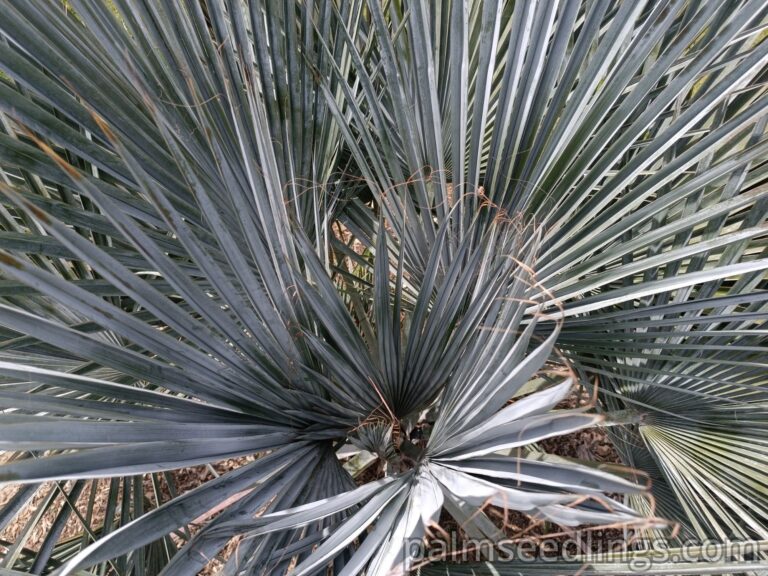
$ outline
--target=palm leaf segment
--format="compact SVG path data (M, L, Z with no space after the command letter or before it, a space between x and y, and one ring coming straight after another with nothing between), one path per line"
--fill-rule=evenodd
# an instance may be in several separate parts
M497 453L598 422L601 414L549 411L567 394L571 380L558 374L564 355L590 383L596 376L605 408L651 413L619 434L628 463L650 454L666 489L665 509L694 534L723 536L749 516L739 535L764 538L764 449L739 474L723 470L761 431L764 378L758 350L764 316L765 116L763 17L762 3L608 2L460 3L266 3L221 1L168 4L71 2L74 13L45 1L9 3L2 22L0 104L4 113L0 149L6 200L2 213L2 388L4 443L23 452L2 468L3 479L23 483L0 519L9 523L40 481L61 481L50 496L76 501L92 477L112 477L111 516L97 528L86 514L86 537L69 550L55 544L72 507L67 504L33 560L19 542L4 555L3 565L36 571L65 563L62 574L105 562L118 573L190 574L237 535L248 535L226 570L312 572L333 561L339 571L385 573L402 566L404 540L422 535L444 506L458 518L466 506L507 505L565 525L639 520L632 510L599 494L638 491L637 485L593 469L547 464ZM145 485L130 478L172 469L255 452L269 454L145 513ZM379 446L394 474L356 489L332 452L346 438L365 443L382 423L393 446ZM227 506L179 551L169 534L223 504ZM555 386L505 406L536 372ZM428 428L428 440L414 444L407 437L412 421ZM491 531L483 516L463 512L473 531ZM715 495L718 520L700 504ZM418 417L432 405L437 417ZM692 440L681 446L679 429Z

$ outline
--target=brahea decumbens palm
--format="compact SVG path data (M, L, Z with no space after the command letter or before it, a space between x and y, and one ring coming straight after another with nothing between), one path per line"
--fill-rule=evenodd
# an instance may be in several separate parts
M6 1L0 21L0 163L2 167L0 357L3 448L9 452L0 475L15 490L0 514L2 527L15 520L27 501L45 494L41 510L5 548L0 567L33 573L196 574L235 537L239 546L221 569L223 574L400 573L415 567L407 545L438 528L442 510L473 537L499 538L487 506L516 510L563 527L609 524L668 538L768 539L764 362L766 169L765 8L761 2L400 2L190 0L175 2ZM538 440L604 424L628 468L614 469L540 456ZM258 457L188 492L163 496L160 486L171 470L255 453ZM377 456L380 477L358 484L338 456L356 450ZM24 544L47 509L55 518L34 554ZM110 478L106 513L97 519L91 499L99 478ZM579 386L595 399L580 409L557 408ZM82 537L60 539L70 517L82 525ZM764 560L763 553L733 560L756 571Z

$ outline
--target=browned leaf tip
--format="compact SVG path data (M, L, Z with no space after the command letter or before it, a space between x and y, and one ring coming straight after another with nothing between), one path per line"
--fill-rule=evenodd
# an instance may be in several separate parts
M39 220L46 223L50 223L50 219L47 213L27 200L23 201L25 207Z
M5 252L0 251L0 262L2 263L21 270L21 265L20 261L11 255Z
M7 184L0 182L0 192L10 199L10 200L18 205L23 205L26 210L27 210L40 220L46 223L50 222L49 216L43 211L28 200L21 197L17 191Z
M62 158L45 142L39 138L30 130L25 127L23 129L26 136L27 136L47 155L62 169L74 180L81 180L83 177L76 169Z
M89 111L92 117L102 131L109 140L114 142L117 139L114 133L101 116L94 111L89 109Z

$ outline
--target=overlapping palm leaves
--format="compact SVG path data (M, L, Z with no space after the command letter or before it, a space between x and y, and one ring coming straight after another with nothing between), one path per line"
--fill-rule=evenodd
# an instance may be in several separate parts
M454 189L463 186L474 191L480 184L486 200L507 210L535 214L545 230L536 266L538 280L550 290L540 296L565 305L551 317L567 319L558 345L599 384L607 409L643 412L643 421L636 431L619 429L628 463L636 463L645 443L662 474L657 492L666 512L683 523L685 532L701 538L764 538L766 490L762 432L765 410L765 279L765 67L768 45L764 42L765 8L757 4L629 3L572 3L530 2L498 11L493 3L442 5L441 9L389 8L411 24L395 41L376 28L382 45L382 99L393 103L389 123L362 122L373 100L362 88L354 99L360 112L350 117L366 136L361 153L385 163L390 147L401 148L410 173L425 164L447 170ZM376 68L360 66L358 76L381 74ZM743 462L746 444L754 446L752 461ZM418 38L431 37L433 50L425 50ZM409 147L421 153L412 160ZM466 101L470 115L461 114Z
M7 525L42 481L70 479L51 489L51 507L63 493L74 503L95 477L112 477L108 516L97 527L90 511L82 518L87 533L73 548L55 545L73 506L67 504L33 560L20 540L3 556L2 567L39 571L66 563L65 574L98 564L121 574L190 574L204 565L234 536L245 535L224 573L313 572L332 562L339 573L383 573L407 567L403 545L424 533L444 505L469 531L487 528L482 515L462 513L462 505L505 504L563 524L637 520L629 508L599 496L603 492L638 492L635 484L593 469L565 467L494 453L598 422L603 414L550 410L569 390L565 357L585 383L597 382L604 410L633 416L615 434L627 464L656 463L660 510L698 537L765 537L765 366L764 362L766 166L765 9L762 3L632 2L269 2L228 0L171 2L10 1L0 21L2 213L2 363L3 443L20 454L0 470L6 480L24 482L0 518ZM163 471L255 452L262 457L147 512L140 474L150 474L155 499ZM379 448L391 475L357 489L333 453L344 440L372 443L372 437L390 440ZM504 407L535 373L551 387ZM414 421L430 433L421 445L407 438ZM207 521L193 536L182 527L202 517ZM748 449L752 461L734 467Z

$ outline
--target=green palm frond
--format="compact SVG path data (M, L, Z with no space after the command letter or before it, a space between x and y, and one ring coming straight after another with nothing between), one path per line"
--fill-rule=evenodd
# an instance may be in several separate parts
M444 509L470 534L503 537L483 510L489 503L561 525L620 524L670 539L765 539L768 525L765 356L768 121L766 8L760 0L727 2L575 0L518 2L492 1L185 0L181 2L6 1L0 28L0 447L7 451L0 478L14 492L0 513L0 527L11 525L29 501L38 507L15 542L2 545L0 572L180 576L197 573L233 539L240 540L222 574L298 573L385 574L417 567L407 544L428 534ZM604 423L624 461L653 479L651 500L639 474L534 457L525 445ZM253 454L258 457L183 494L161 494L172 470ZM732 573L765 570L766 550L759 547L752 557L726 556L721 564L658 562L654 573ZM349 443L378 456L382 477L357 486L337 455ZM595 392L596 405L572 410L555 409L577 383ZM588 573L631 573L627 562L583 557ZM103 519L87 501L101 483L110 484ZM54 517L37 551L27 548L31 533ZM523 569L513 563L465 569L498 573ZM83 529L79 538L61 538L73 517ZM578 570L540 564L530 570ZM678 536L657 515L681 526Z

